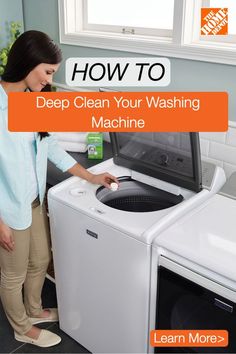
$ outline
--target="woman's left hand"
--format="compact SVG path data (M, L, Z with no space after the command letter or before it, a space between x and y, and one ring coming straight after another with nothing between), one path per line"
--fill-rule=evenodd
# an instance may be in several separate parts
M100 184L106 187L106 188L110 188L110 184L114 182L118 184L119 186L119 182L116 177L108 173L104 173L100 174L96 174L98 175L93 174L89 181L90 182L94 184Z

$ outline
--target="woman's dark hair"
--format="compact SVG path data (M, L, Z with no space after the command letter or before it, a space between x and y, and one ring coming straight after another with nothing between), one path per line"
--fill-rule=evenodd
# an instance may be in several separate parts
M62 60L62 54L60 49L53 41L48 35L39 31L31 30L25 32L19 36L12 46L8 56L8 61L1 79L7 82L18 82L26 78L29 73L37 66L42 63L51 64L59 64ZM41 139L50 135L46 132L39 132L40 137ZM51 91L51 89L48 85L41 91Z
M1 79L7 82L18 82L22 80L37 66L42 63L51 64L59 64L62 60L62 54L60 49L53 41L48 35L39 31L31 30L25 32L19 36L12 46L8 56L8 61Z
M40 91L43 92L51 92L52 90L52 88L50 84L48 84ZM38 132L39 136L40 136L40 140L41 140L46 137L50 135L48 132Z

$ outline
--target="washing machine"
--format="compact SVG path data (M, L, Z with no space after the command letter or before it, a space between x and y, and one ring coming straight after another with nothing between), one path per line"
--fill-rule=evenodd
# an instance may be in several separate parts
M153 243L152 250L152 258L150 316L150 329L181 329L227 330L229 335L229 345L225 347L156 347L155 352L160 353L182 352L193 353L236 353L236 232L236 174L234 174L222 190L221 194L217 194L177 221L167 230L160 234Z
M216 193L225 182L225 175L221 168L206 163L201 169L199 138L197 133L113 133L111 136L114 158L93 167L90 171L97 174L107 171L118 177L120 183L118 191L113 191L100 186L91 184L74 176L50 189L48 199L51 229L60 324L60 328L90 351L94 353L147 353L149 345L149 321L151 266L151 245L155 237L179 218L192 210Z

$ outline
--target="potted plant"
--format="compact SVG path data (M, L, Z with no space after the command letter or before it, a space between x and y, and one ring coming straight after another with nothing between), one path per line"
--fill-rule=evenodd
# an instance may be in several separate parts
M9 51L10 51L11 47L14 42L19 36L21 34L20 30L22 26L21 23L17 22L11 22L8 30L10 39L6 46L0 49L0 76L3 74L5 67L7 63Z

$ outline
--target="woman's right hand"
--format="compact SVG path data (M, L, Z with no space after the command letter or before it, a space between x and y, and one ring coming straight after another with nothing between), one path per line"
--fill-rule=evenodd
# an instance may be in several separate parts
M0 246L9 252L13 251L14 247L14 242L13 233L9 226L3 223L4 222L0 220Z

